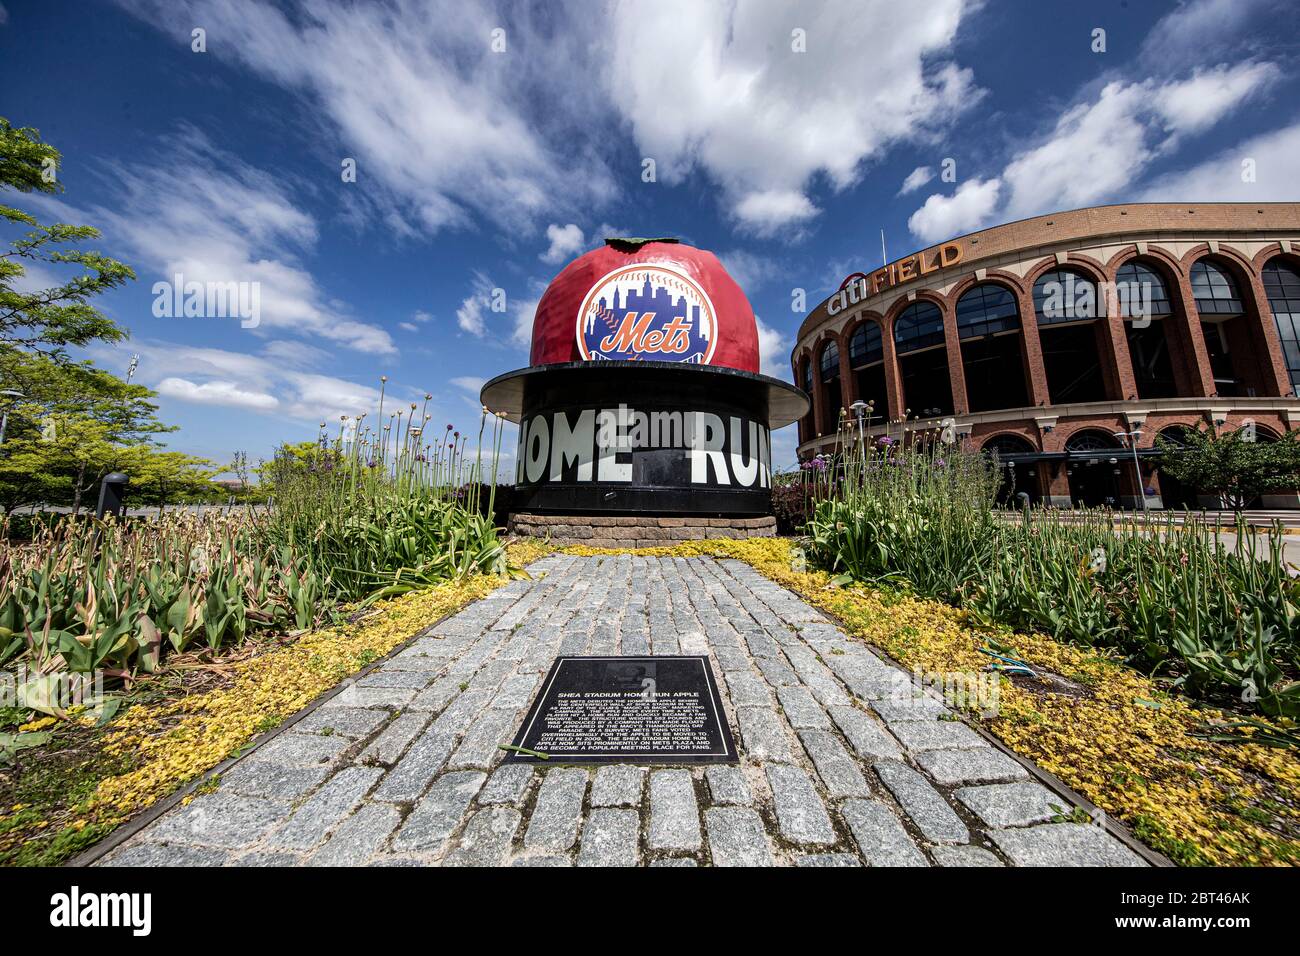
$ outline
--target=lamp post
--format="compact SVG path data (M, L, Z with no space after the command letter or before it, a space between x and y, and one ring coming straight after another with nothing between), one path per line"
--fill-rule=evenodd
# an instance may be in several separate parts
M1123 431L1114 433L1116 438L1128 438L1134 463L1138 494L1140 498L1143 512L1147 513L1148 509L1145 490L1137 452L1137 439L1142 433L1142 429L1135 429L1131 431Z
M0 445L3 444L7 426L8 413L10 406L25 396L19 391L11 389L0 390L0 395L4 400L4 409L2 415L0 415Z
M865 447L865 442L863 422L868 408L868 404L860 399L853 402L850 406L850 410L854 413L858 426L860 447Z

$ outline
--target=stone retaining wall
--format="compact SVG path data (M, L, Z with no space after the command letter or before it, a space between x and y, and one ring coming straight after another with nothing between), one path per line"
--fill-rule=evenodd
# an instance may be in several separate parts
M547 537L557 545L586 544L596 547L645 547L668 546L680 541L716 538L739 539L754 537L771 537L776 535L776 521L773 516L712 518L693 516L676 517L547 515L527 513L515 513L510 516L509 531L522 536Z

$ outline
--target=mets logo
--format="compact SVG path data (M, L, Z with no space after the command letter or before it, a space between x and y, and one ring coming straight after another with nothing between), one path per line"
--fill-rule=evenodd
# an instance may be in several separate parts
M653 360L709 364L717 341L717 317L709 297L693 279L669 265L641 263L622 267L604 276L588 292L578 312L576 333L579 352L584 360Z

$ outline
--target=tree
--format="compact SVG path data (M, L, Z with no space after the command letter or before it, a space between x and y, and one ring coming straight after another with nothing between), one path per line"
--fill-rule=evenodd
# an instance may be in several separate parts
M1276 441L1251 440L1245 430L1234 430L1221 435L1204 428L1185 431L1177 442L1161 436L1157 440L1157 446L1163 454L1160 469L1183 483L1204 492L1220 496L1231 509L1240 510L1256 496L1270 492L1294 490L1300 487L1300 432L1291 432Z
M67 346L83 346L98 341L118 341L126 337L127 332L87 300L92 296L119 286L136 277L130 266L95 252L75 248L75 243L100 237L95 228L58 223L45 226L23 211L0 203L0 219L32 228L0 254L0 348L24 348L42 352L58 360L65 358ZM62 157L54 147L41 141L37 129L16 128L0 116L0 190L6 187L22 192L57 193L64 189L57 176ZM85 270L62 284L38 291L19 291L14 287L27 273L27 264L48 263L60 269L72 264Z
M117 467L131 477L132 498L139 502L148 501L162 511L168 503L192 497L212 497L216 490L211 481L219 469L209 460L173 451L161 451L149 445L137 445L122 451L117 460Z
M0 504L8 510L21 505L42 502L80 506L87 491L94 489L103 475L120 467L118 463L123 448L153 444L156 436L174 429L158 420L152 392L143 386L131 385L88 363L78 363L13 348L0 348L0 382L24 395L10 410L5 443L0 448Z

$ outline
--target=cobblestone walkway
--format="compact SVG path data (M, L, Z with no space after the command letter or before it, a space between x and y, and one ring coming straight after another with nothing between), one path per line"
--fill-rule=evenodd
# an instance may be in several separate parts
M110 865L769 865L858 866L1143 865L1141 859L1099 825L1051 821L1065 802L911 684L908 676L847 637L817 611L741 562L631 556L579 558L557 554L532 565L535 580L513 582L437 626L224 773L217 790L167 812L104 859ZM742 758L741 765L679 768L501 765L500 744L509 742L556 655L710 654Z

